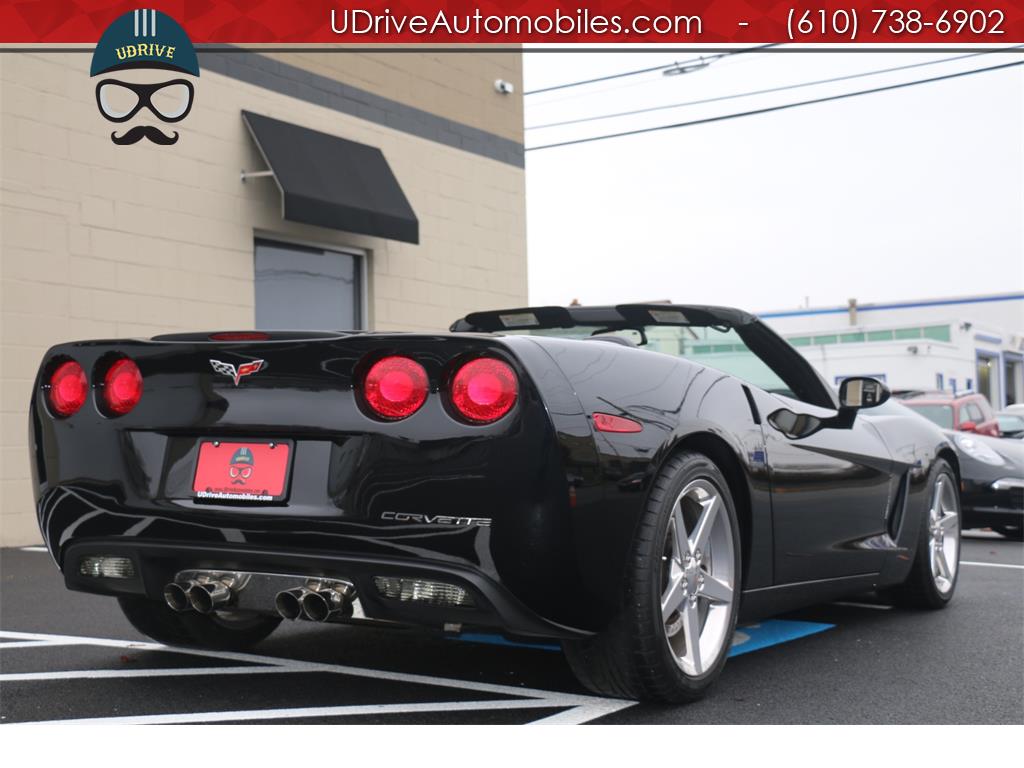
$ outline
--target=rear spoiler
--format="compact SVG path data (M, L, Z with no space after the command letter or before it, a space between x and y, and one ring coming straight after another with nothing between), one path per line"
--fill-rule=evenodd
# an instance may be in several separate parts
M570 328L582 326L591 326L609 329L628 328L657 325L682 326L742 327L756 322L756 317L742 310L726 307L654 303L650 304L622 304L614 306L572 307L547 306L506 309L471 313L451 325L450 330L454 332L476 331L481 332L499 332L511 330Z

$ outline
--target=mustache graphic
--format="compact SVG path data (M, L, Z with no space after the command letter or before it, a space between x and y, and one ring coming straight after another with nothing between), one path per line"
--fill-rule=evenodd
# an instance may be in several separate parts
M179 135L177 131L173 131L173 136L169 136L156 127L155 126L137 126L133 127L120 137L116 136L116 132L112 132L111 139L116 145L130 145L138 142L144 138L148 139L154 143L161 145L172 145L177 142Z

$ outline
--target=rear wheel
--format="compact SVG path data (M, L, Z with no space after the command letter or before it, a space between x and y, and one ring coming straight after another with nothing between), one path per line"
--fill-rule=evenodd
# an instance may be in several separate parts
M126 618L138 631L159 642L169 645L192 646L225 650L245 650L266 638L281 623L279 618L244 612L217 612L207 615L192 612L180 613L174 611L163 603L136 597L119 597L118 602Z
M1004 537L1014 541L1024 541L1024 526L1017 525L1019 526L999 525L1001 526L993 526L993 529Z
M953 597L959 571L961 519L959 494L955 474L946 460L937 459L930 475L929 507L921 526L915 559L906 581L887 593L898 603L911 607L935 609L945 607Z
M564 643L566 658L580 682L592 691L604 695L676 703L699 699L721 672L730 646L738 611L740 571L740 540L734 504L723 476L714 463L701 454L685 452L672 457L656 479L634 541L620 609L604 631L592 638Z

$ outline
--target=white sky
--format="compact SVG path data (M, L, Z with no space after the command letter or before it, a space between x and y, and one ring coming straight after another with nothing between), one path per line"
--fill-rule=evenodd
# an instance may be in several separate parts
M752 117L526 154L530 303L564 304L577 297L585 304L667 299L678 302L728 304L758 311L796 307L842 304L854 296L859 302L1024 290L1024 67ZM526 126L715 96L959 55L953 52L923 54L750 53L726 58L696 73L668 78L658 73L526 97ZM729 113L1020 60L1009 55L989 55L834 84L558 128L527 131L527 146ZM693 54L647 52L584 54L527 53L524 65L524 90L694 58Z

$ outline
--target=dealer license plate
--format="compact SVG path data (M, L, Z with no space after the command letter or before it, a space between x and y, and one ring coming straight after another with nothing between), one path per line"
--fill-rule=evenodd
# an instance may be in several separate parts
M275 502L283 500L286 495L291 447L288 442L234 442L207 440L201 442L193 486L194 497L198 500L213 501Z

